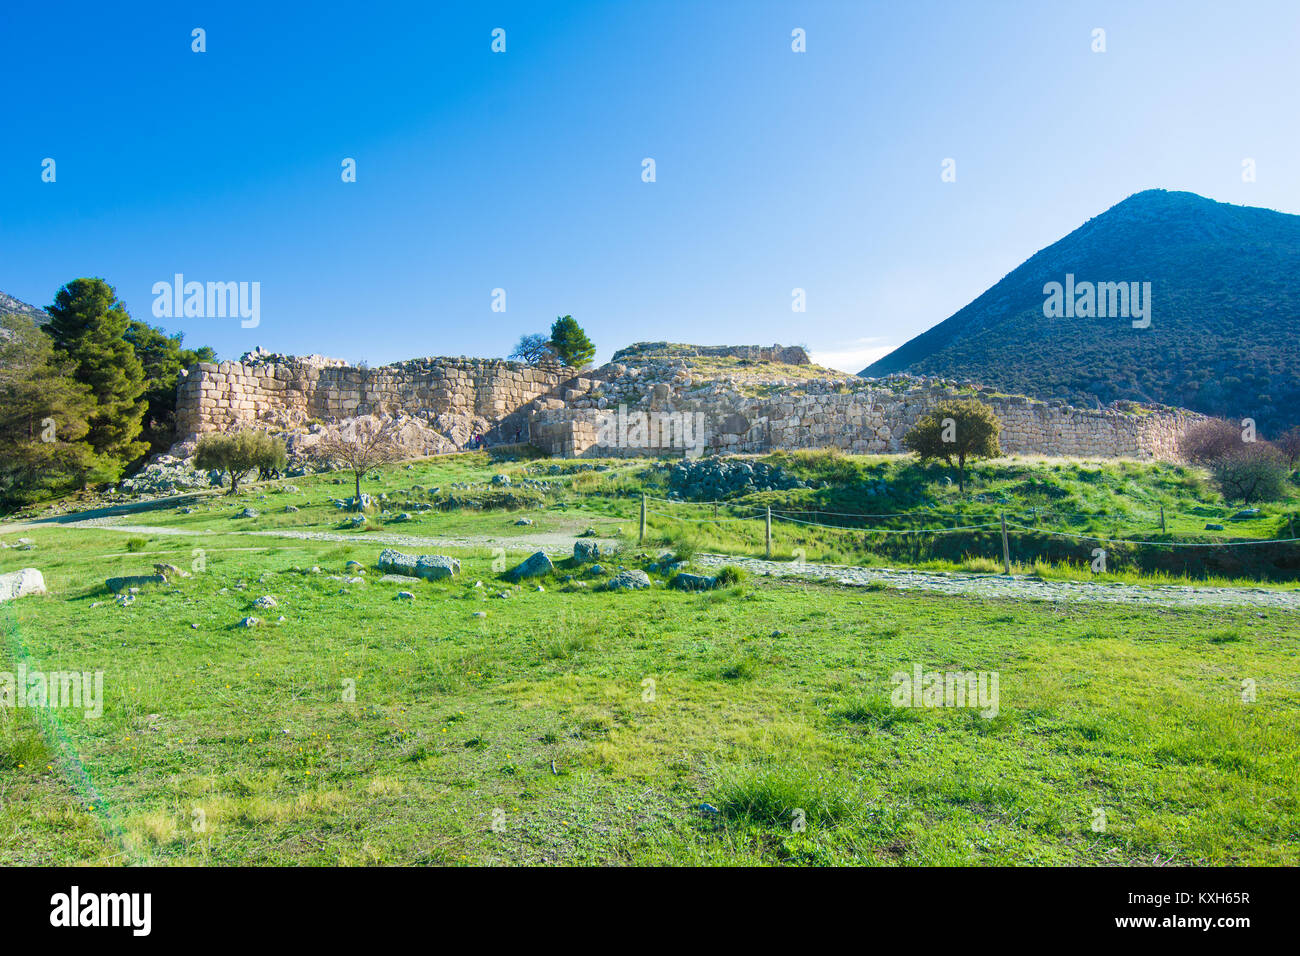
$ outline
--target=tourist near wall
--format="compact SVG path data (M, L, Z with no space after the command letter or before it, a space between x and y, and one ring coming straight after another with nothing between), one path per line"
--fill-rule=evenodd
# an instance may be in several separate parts
M365 414L418 416L432 422L442 415L484 422L489 443L530 442L548 454L567 457L605 457L764 452L781 449L833 447L856 453L901 453L901 438L917 420L942 400L973 398L990 404L1002 423L1001 444L1006 453L1101 458L1175 459L1179 435L1202 416L1184 410L1143 407L1088 409L921 380L870 380L808 367L801 350L747 346L698 349L700 355L741 357L738 369L695 369L681 353L656 358L645 344L617 353L622 360L582 374L555 364L535 367L495 359L425 358L373 369L348 366L336 360L250 354L245 362L197 365L185 374L178 388L177 437L184 443L204 432L251 426L295 430ZM790 357L794 362L765 366L766 356ZM454 445L464 447L466 431L460 429Z

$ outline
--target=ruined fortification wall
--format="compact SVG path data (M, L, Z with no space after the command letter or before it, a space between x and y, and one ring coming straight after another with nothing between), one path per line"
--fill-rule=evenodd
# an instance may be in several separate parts
M1003 424L1000 442L1006 453L1105 458L1116 457L1175 459L1178 437L1199 415L1174 409L1096 410L929 383L870 381L852 376L836 380L780 378L703 377L678 358L628 365L615 362L580 377L560 366L533 367L499 360L424 359L373 369L280 359L270 361L197 365L182 381L178 397L178 433L183 441L198 433L247 425L304 430L314 421L326 422L368 414L419 416L447 440L437 450L461 448L480 430L497 442L528 440L552 455L589 457L682 454L690 443L696 453L753 453L781 449L833 447L856 453L901 453L901 437L939 401L970 396L990 404ZM652 434L634 428L638 412L654 416ZM669 436L659 434L665 424L678 430Z
M183 438L209 431L258 424L289 428L301 427L314 420L325 421L369 414L386 414L476 416L500 425L528 415L523 409L536 398L552 393L573 372L560 366L529 367L519 363L492 360L428 358L374 369L289 362L200 364L191 369L178 386L177 434Z
M695 440L703 453L749 453L783 449L834 447L856 453L900 453L902 436L935 405L947 399L973 397L990 404L1003 425L1000 441L1005 453L1104 458L1176 459L1178 437L1200 415L1174 410L1132 413L1115 410L1092 410L1010 396L962 393L941 386L903 389L872 388L846 394L833 391L781 395L776 401L735 395L694 398L663 393L632 405L609 404L599 407L552 409L535 415L532 427L533 443L552 454L573 457L615 457L642 454L683 454L686 443L679 436ZM648 415L638 432L637 412Z

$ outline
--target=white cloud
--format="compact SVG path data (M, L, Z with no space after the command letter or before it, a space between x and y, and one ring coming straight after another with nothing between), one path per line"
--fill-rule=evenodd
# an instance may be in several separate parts
M887 344L880 337L868 337L840 343L838 348L821 349L817 348L810 348L810 357L815 364L856 374L872 363L895 349L897 344Z

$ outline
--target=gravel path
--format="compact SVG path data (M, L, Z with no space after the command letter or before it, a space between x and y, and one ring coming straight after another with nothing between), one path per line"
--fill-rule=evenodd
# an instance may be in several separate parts
M1037 600L1095 602L1184 607L1241 607L1300 612L1300 587L1283 590L1245 587L1225 588L1174 585L1153 586L1042 580L1031 576L924 571L771 561L754 558L700 553L694 560L705 567L738 566L758 575L808 580L851 586L878 584L900 589L919 589L952 594ZM358 544L368 543L419 548L502 548L512 551L545 551L549 554L571 554L576 536L552 533L512 536L459 536L431 537L380 532L361 535L321 531L268 530L260 531L202 531L179 528L121 523L122 515L4 527L3 534L39 531L54 527L86 529L93 528L122 533L183 536L233 536L325 541ZM607 545L615 543L608 539L588 539Z
M588 540L611 546L615 543L612 539L588 538L549 532L512 536L477 535L432 537L384 532L369 532L362 534L319 531L266 530L210 531L161 526L142 525L121 523L121 516L98 516L74 521L66 520L55 523L32 523L0 528L6 534L38 532L49 528L94 529L142 535L205 537L224 536L247 536L360 544L369 543L413 547L503 548L509 551L544 551L550 554L571 554L576 540Z
M878 582L892 588L930 590L944 593L1037 600L1099 602L1185 607L1248 607L1300 612L1300 588L1285 590L1243 587L1225 588L1171 585L1153 586L1044 580L1030 576L869 568L775 561L710 554L695 556L695 562L708 567L737 566L759 575L813 580L850 586L865 586Z

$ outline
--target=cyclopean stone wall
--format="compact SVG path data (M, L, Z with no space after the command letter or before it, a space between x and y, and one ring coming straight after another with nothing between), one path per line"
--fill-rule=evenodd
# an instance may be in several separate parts
M486 419L504 435L507 428L526 430L528 412L523 410L536 398L553 393L573 372L558 365L531 367L519 363L476 359L427 358L371 369L304 361L202 363L190 369L178 385L177 434L184 441L204 432L254 425L289 429L362 415L458 416Z
M622 351L626 359L577 376L562 366L533 367L495 360L425 358L369 370L329 361L258 356L251 362L197 365L182 380L178 396L178 435L183 442L202 432L252 425L292 430L367 414L421 417L448 440L438 448L461 449L477 431L499 444L525 439L551 455L597 457L765 452L778 449L833 447L856 453L898 453L905 432L938 401L972 397L989 404L1002 422L1001 445L1006 453L1101 458L1176 459L1179 435L1202 416L1179 409L1131 406L1088 409L927 380L897 379L870 380L794 363L768 366L742 355L736 367L698 369L686 355L652 356Z

